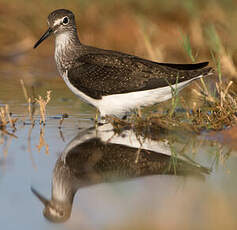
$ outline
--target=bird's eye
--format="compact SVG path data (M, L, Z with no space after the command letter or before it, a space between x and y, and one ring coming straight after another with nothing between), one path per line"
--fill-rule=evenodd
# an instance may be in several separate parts
M59 211L59 216L62 217L64 216L64 212L63 211Z
M63 18L63 24L66 25L69 23L69 18L67 16Z

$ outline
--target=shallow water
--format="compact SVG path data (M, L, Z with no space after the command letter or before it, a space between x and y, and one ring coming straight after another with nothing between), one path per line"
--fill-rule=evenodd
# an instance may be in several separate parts
M237 201L236 197L237 183L235 176L237 172L237 164L236 151L231 150L231 145L226 146L218 142L222 139L218 134L210 138L205 135L195 136L181 132L151 133L151 139L146 139L135 135L133 130L125 130L119 134L115 133L109 124L95 128L91 118L95 116L95 110L80 102L66 87L62 81L55 80L53 73L44 79L30 78L25 79L29 93L30 85L35 86L35 95L45 95L47 89L53 89L52 99L47 107L47 121L46 126L40 126L38 116L36 116L36 125L32 128L27 117L27 108L18 77L13 77L12 71L2 73L2 83L0 87L0 105L9 104L13 116L19 119L14 136L0 133L0 197L1 209L0 221L3 229L69 229L148 229L236 229L237 225L236 213L237 209ZM67 218L61 217L57 219L65 222L56 225L46 219L42 213L44 206L31 191L31 186L50 201L52 189L54 193L54 202L50 202L51 214L45 214L47 218L55 221L55 213L51 211L55 204L60 210L60 216L70 204L67 189L71 188L75 195L72 206L71 214L69 209ZM63 113L69 114L69 118L65 119L61 129L58 128L60 118ZM57 173L53 170L57 166ZM52 180L56 181L52 187ZM12 133L11 127L7 130Z

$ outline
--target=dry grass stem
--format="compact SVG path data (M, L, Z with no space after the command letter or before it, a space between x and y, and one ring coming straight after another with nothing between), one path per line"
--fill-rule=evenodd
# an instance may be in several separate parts
M233 62L233 60L230 55L228 55L225 49L222 44L219 55L220 57L221 64L223 68L224 72L231 76L237 77L237 71L235 66Z
M32 106L32 100L29 96L28 101L28 111L30 119L32 123L33 126L34 123L33 113Z
M40 96L37 98L35 98L36 102L39 104L40 108L40 114L41 120L40 118L40 123L43 123L45 126L46 116L46 106L49 102L51 99L51 91L49 91L51 90L47 91L47 95L46 95L45 99Z
M33 119L34 111L34 106L32 109L32 105L36 104L35 103L34 99L33 101L31 97L29 97L24 81L21 79L20 81L22 88L24 96L25 99L28 104L28 110L29 118L31 121L33 126L34 124L34 117Z
M13 119L10 114L9 110L9 106L7 105L3 106L5 107L0 107L0 127L1 129L5 129L8 123L10 123L11 128L15 129L14 130L16 129L15 125L17 120L17 118Z
M147 115L139 113L132 116L130 120L124 121L118 120L120 119L109 118L109 120L114 126L118 130L122 129L127 126L135 128L137 130L148 130L151 126L153 130L154 129L167 129L171 130L176 129L181 129L194 132L199 133L204 130L220 130L237 124L237 96L233 89L232 90L234 83L231 81L226 84L222 83L216 83L216 90L218 95L213 97L206 87L201 91L206 91L204 95L196 90L195 91L200 97L204 97L204 105L197 109L196 103L194 103L193 109L188 110L184 110L184 112L176 112L176 105L172 107L168 113L161 114L159 113L151 113Z
M7 105L5 105L5 109L8 120L10 124L11 128L15 129L15 124L16 120L13 120L11 117L9 110L9 106Z
M68 114L64 113L66 114L62 114L62 115L59 122L59 128L61 129L63 122L65 118L68 118Z
M0 116L1 120L0 121L1 127L6 127L7 123L8 124L5 108L4 107L0 107Z
M27 90L25 86L25 84L22 78L20 81L22 88L25 100L28 101L28 97L29 99L28 95Z

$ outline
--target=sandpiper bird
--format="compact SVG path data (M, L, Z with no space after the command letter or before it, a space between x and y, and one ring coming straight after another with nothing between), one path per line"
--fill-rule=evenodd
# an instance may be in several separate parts
M108 124L97 128L90 128L82 131L67 145L55 164L52 182L51 201L45 198L32 187L32 191L45 206L43 213L46 218L53 222L63 222L69 219L71 215L73 200L76 193L80 188L91 186L96 184L129 180L133 178L139 178L151 175L155 175L188 176L196 177L198 179L204 179L206 174L210 174L210 170L186 159L183 160L178 157L175 161L175 167L172 166L171 161L172 152L170 147L162 133L156 134L157 140L146 139L142 141L138 138L136 133L132 130L125 130L120 134L116 134L113 129L112 125Z
M55 34L55 59L58 71L70 89L84 101L94 106L100 111L101 117L108 115L123 116L128 111L141 106L147 106L167 100L172 97L172 86L179 91L196 79L206 76L212 72L212 69L207 67L208 62L193 64L180 64L158 63L125 53L88 46L81 43L78 37L74 15L71 11L64 9L58 9L49 14L48 19L49 28L34 46L35 48L51 34Z

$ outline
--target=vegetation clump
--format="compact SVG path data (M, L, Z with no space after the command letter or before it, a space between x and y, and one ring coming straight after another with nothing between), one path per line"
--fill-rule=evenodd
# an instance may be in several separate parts
M112 117L108 118L115 128L134 127L139 130L152 128L173 130L176 129L183 129L197 133L204 131L213 130L217 131L233 126L237 124L237 95L234 89L236 87L235 82L231 81L228 83L224 83L220 82L216 83L216 96L214 96L207 90L203 89L203 92L195 91L198 96L203 98L203 105L197 108L194 102L194 108L190 109L185 109L185 105L178 105L179 96L177 95L173 97L170 109L161 113L157 113L152 111L148 113L145 110L133 113L129 119L125 120L116 119Z

